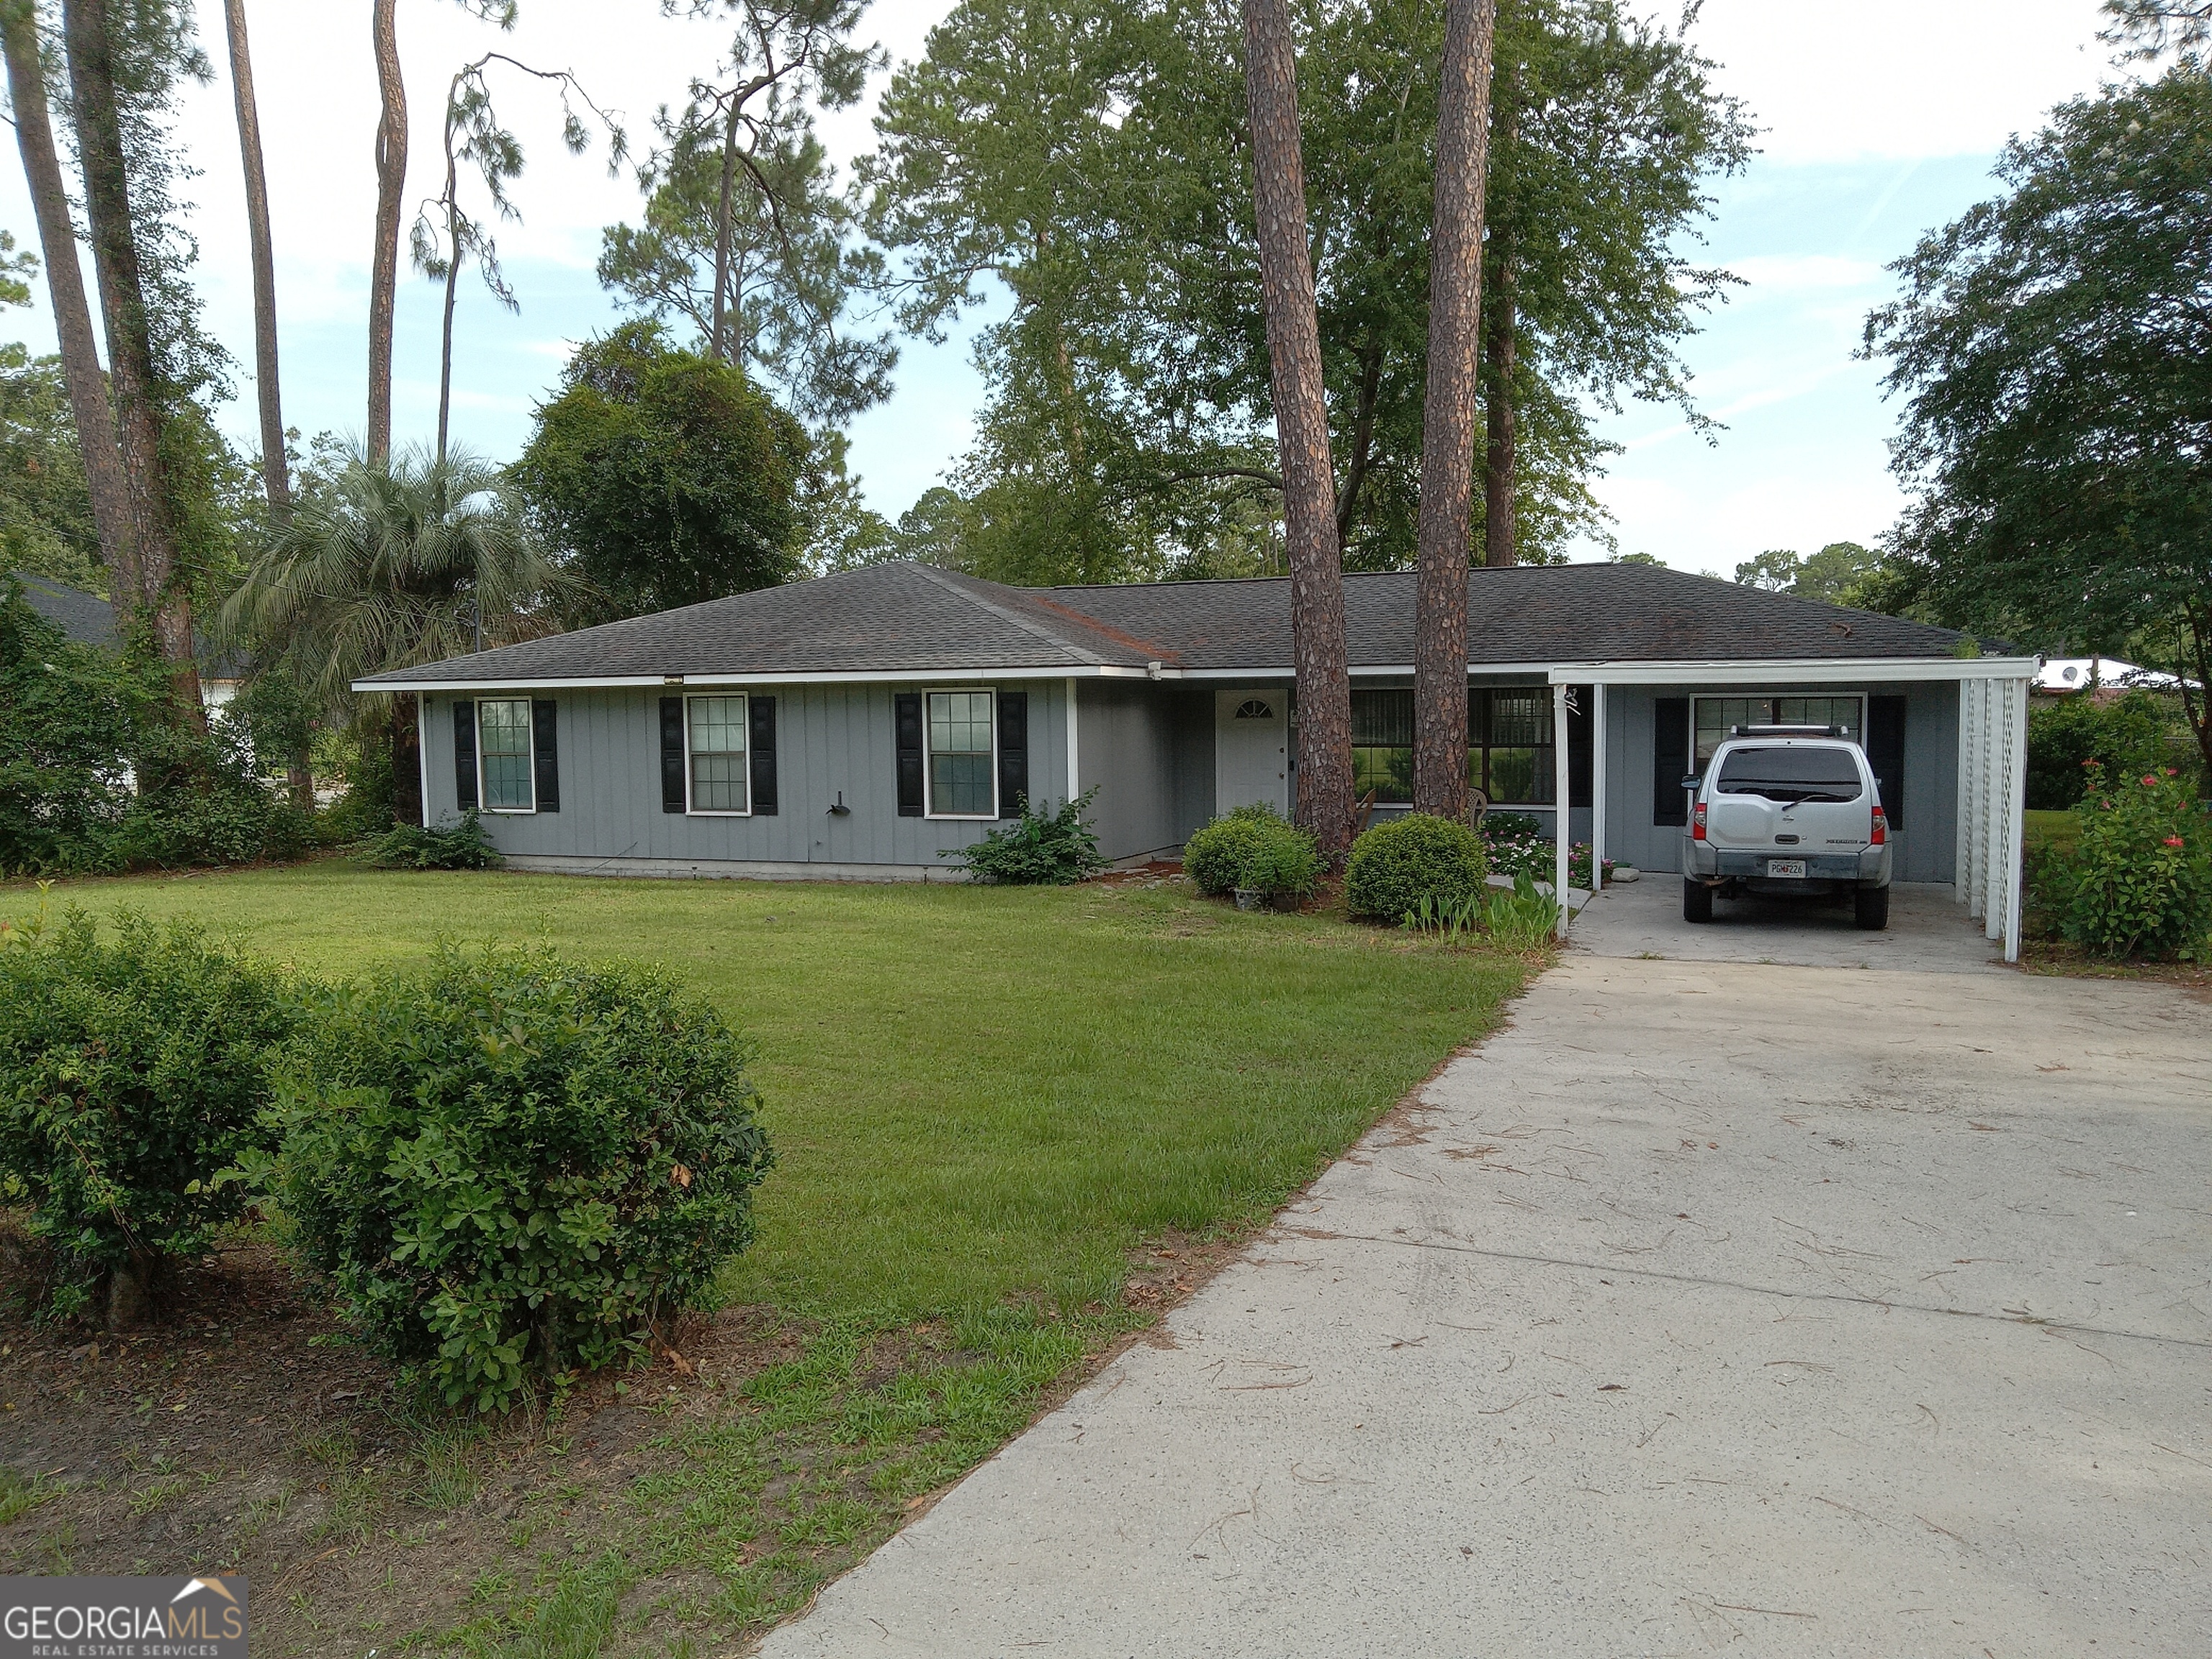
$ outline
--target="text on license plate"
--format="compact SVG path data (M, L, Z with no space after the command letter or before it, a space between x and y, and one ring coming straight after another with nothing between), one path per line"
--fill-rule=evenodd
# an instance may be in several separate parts
M1767 873L1771 878L1805 878L1808 868L1805 860L1769 860Z

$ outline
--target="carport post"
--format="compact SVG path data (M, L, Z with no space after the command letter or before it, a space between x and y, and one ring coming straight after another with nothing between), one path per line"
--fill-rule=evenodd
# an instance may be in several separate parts
M1593 828L1592 839L1592 896L1602 891L1607 805L1607 704L1606 684L1601 681L1593 687L1592 796Z
M1569 935L1568 893L1571 852L1570 818L1571 812L1569 718L1569 686L1563 682L1553 685L1555 781L1555 870L1554 896L1559 908L1558 938L1564 942Z
M2020 956L2027 742L2029 682L2023 678L2010 683L2008 688L2012 711L2013 742L2008 744L2007 791L2010 806L2008 827L2006 908L2004 927L2005 960L2016 963Z

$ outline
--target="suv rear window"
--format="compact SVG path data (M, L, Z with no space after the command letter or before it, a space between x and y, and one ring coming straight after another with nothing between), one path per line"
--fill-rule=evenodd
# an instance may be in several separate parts
M1783 802L1849 802L1861 798L1862 784L1855 757L1850 750L1838 747L1763 746L1733 749L1724 758L1716 787L1718 793L1757 795Z

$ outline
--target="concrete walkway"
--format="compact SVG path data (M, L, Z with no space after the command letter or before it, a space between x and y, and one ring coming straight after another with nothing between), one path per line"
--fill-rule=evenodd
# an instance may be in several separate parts
M1531 989L1509 1030L1464 1058L1319 1182L1255 1248L1135 1347L765 1643L774 1659L881 1655L1110 1656L1802 1655L2203 1655L2212 1637L2212 1008L2155 985L2032 979L1964 959L1878 971L1604 956L1582 948Z

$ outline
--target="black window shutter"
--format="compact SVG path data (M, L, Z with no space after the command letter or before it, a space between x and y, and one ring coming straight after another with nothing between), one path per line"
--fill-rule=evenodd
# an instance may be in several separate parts
M1016 817L1030 793L1027 737L1027 694L1024 692L1000 692L997 697L999 789L999 811L1001 817Z
M922 816L924 812L924 775L922 700L920 693L895 695L897 812L899 816Z
M1872 696L1867 702L1865 745L1869 764L1875 775L1887 822L1893 829L1902 829L1905 822L1905 750L1907 700L1904 696Z
M748 697L750 787L751 811L756 815L776 815L778 811L776 739L776 699L754 696Z
M532 701L536 804L536 810L543 814L560 811L559 772L557 746L557 705L556 700L542 699Z
M686 811L685 725L683 697L664 697L659 700L662 806L664 812L681 814Z
M1573 688L1573 702L1568 715L1569 807L1588 807L1593 805L1594 721L1595 690L1590 686Z
M1680 782L1692 769L1689 698L1656 698L1654 702L1654 742L1653 823L1656 826L1681 826L1686 823L1687 798Z
M457 807L463 811L476 810L478 805L476 705L472 700L459 700L454 706L454 744Z

